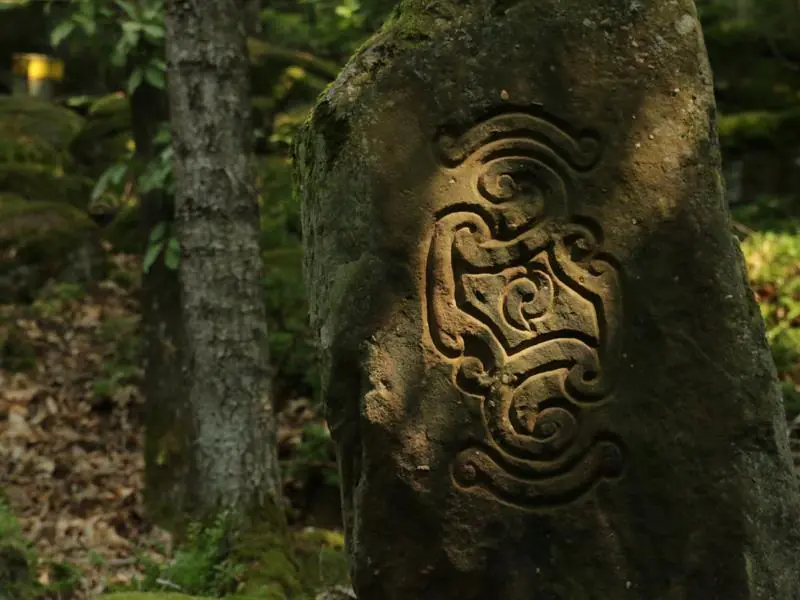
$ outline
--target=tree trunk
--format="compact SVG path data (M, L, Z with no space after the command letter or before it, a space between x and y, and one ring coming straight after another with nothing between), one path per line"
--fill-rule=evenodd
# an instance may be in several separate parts
M167 268L163 260L157 260L143 276L141 293L142 325L145 348L143 391L146 399L144 420L146 433L145 444L145 500L149 516L154 522L171 531L179 533L185 528L185 482L187 478L187 451L189 435L186 416L187 391L181 375L182 324L179 286L176 271ZM168 118L166 93L143 82L131 97L131 122L136 151L136 174L140 173L155 156L154 138L160 124ZM164 190L156 189L139 195L140 237L143 245L142 256L146 252L150 232L161 222L173 222L174 201Z
M262 9L262 4L261 0L245 0L245 17L244 24L247 35L254 36L258 36L262 31L260 14Z
M181 250L180 276L186 346L186 368L193 430L191 495L196 515L202 519L224 510L242 527L280 515L280 479L276 448L276 424L270 400L270 382L257 193L254 187L247 52L244 25L245 1L188 3L173 0L166 2L167 44L170 107L175 155L176 223Z

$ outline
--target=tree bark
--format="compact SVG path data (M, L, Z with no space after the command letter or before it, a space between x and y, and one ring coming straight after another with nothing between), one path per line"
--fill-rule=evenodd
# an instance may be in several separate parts
M145 343L143 392L146 399L144 415L145 432L145 500L149 517L156 523L168 530L179 533L185 528L185 482L188 478L187 472L188 432L185 414L188 393L181 375L182 355L182 323L179 285L176 272L168 268L162 260L157 260L143 276L140 298L142 313L142 330ZM166 93L143 82L132 95L130 105L132 133L136 147L136 174L140 173L156 154L154 139L160 124L168 118ZM174 199L162 189L155 189L139 195L139 238L142 244L141 255L146 253L150 233L159 222L173 222Z
M254 181L244 0L194 2L171 0L166 3L168 79L174 150L174 172L176 184L176 223L181 250L180 276L186 345L186 372L193 430L191 494L197 516L203 519L224 510L242 526L266 516L280 514L280 469L277 463L275 418L270 400L270 379L258 205Z

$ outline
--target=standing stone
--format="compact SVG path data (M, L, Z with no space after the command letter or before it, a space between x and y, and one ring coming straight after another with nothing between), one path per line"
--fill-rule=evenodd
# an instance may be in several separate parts
M359 600L797 600L800 578L793 547L798 543L797 485L791 472L787 435L775 372L724 201L711 75L695 8L691 0L404 0L382 31L363 47L321 99L297 144L297 185L302 204L312 324L318 336L327 416L339 453L347 544Z

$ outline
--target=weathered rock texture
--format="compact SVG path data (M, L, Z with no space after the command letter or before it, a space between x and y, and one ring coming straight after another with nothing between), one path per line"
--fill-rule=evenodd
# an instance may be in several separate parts
M743 599L795 600L800 594L793 544L797 543L797 486L791 474L781 401L762 326L724 204L710 71L694 6L689 0L596 0L446 1L406 0L379 34L364 46L321 99L297 145L297 183L303 206L312 323L318 334L329 423L339 450L347 540L360 600L428 599L491 600Z

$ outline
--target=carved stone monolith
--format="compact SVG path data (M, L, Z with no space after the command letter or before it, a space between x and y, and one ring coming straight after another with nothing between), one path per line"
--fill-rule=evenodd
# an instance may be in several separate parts
M772 360L724 201L711 74L692 0L404 0L383 29L361 49L322 97L297 141L296 182L302 205L311 318L321 353L322 386L329 424L338 449L347 544L359 600L798 600L798 489L790 465L786 427Z

